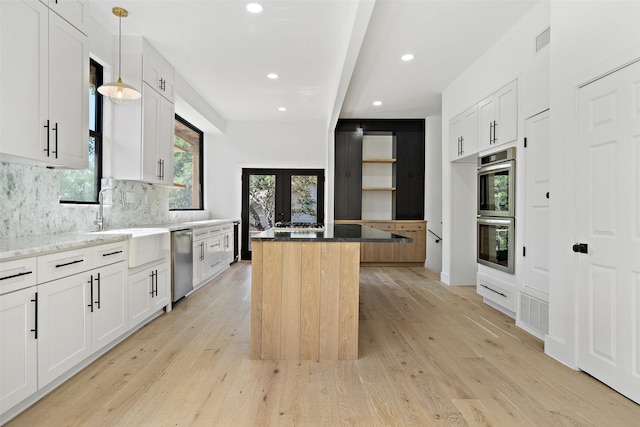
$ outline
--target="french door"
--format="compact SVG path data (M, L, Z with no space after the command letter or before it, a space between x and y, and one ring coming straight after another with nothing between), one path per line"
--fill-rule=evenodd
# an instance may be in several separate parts
M251 259L251 235L261 232L275 226L276 222L284 221L324 223L324 170L314 169L243 169L242 178L242 259Z
M578 208L579 212L578 225L579 242L585 245L574 245L578 260L579 367L636 402L640 402L640 61L604 77L580 89L578 102L578 153L579 175Z

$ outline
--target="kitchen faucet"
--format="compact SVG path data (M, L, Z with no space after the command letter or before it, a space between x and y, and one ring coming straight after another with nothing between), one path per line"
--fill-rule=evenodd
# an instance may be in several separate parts
M98 225L98 230L103 232L104 228L104 219L105 221L104 214L104 192L108 190L114 190L116 187L103 187L99 192L98 197L99 207L99 211L96 215L96 219L94 222L95 225Z

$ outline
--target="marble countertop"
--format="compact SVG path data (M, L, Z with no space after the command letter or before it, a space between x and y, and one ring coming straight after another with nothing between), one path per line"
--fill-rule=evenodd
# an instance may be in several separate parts
M328 224L323 231L278 231L275 227L251 236L251 240L264 241L323 241L344 242L405 243L410 243L414 240L410 238L369 227L355 224Z
M71 233L0 239L0 261L27 257L97 245L120 241L128 239L132 235L125 232L127 228L123 228L123 234L88 232ZM172 231L190 228L198 228L231 223L240 220L226 219L179 222L160 224L153 224L133 226L128 228L158 228Z
M41 255L49 253L80 248L125 240L130 236L125 234L109 234L87 233L78 233L56 234L39 236L25 237L6 239L0 239L0 261L5 261L10 259Z

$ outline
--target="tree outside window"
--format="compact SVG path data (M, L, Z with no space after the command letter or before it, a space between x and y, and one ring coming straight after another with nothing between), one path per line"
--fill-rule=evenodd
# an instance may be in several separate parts
M174 188L171 188L169 195L169 206L170 210L199 210L203 209L202 197L203 187L203 176L202 172L203 152L203 132L176 114L175 123L174 146Z
M59 200L63 203L84 203L89 204L98 202L98 193L100 189L100 181L102 174L101 158L102 154L102 96L97 92L97 88L102 84L103 74L102 66L90 59L89 106L89 140L88 159L89 167L84 170L61 170L60 175L60 191Z

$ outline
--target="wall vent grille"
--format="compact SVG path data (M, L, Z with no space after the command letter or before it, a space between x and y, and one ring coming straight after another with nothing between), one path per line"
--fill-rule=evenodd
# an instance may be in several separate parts
M545 30L536 37L536 52L538 52L550 43L550 27L547 27Z
M520 323L529 328L543 335L549 334L549 307L548 303L523 293L520 293Z

